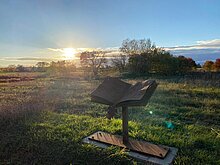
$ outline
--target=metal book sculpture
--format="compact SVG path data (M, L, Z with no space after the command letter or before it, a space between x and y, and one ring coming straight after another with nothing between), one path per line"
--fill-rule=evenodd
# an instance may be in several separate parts
M128 106L146 106L149 100L153 94L158 84L153 80L147 80L142 82L138 82L134 85L124 82L117 78L107 77L91 94L91 100L94 102L104 104L109 106L107 114L107 118L111 119L110 118L114 117L117 108L122 106L122 122L123 136L115 135L99 131L89 136L88 139L90 140L107 144L114 145L129 149L130 150L139 153L153 156L161 159L165 158L168 153L170 148L165 146L157 145L143 141L133 140L134 139L129 139L128 134Z

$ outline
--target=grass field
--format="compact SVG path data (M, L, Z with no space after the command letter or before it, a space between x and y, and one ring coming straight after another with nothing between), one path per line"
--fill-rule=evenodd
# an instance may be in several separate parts
M92 90L100 84L101 80L85 80L80 78L50 77L37 75L33 81L4 82L0 84L0 164L137 164L141 163L126 156L125 151L115 147L111 147L107 149L101 149L91 145L82 143L82 138L98 130L105 131L116 134L122 134L121 125L120 110L114 119L110 120L105 118L107 107L97 104L91 102L89 95ZM168 78L157 78L159 86L146 107L134 108L129 108L129 136L158 144L162 144L179 148L178 154L173 164L208 164L215 165L220 164L220 87L209 85L201 80L193 81L189 81L182 79ZM133 83L141 79L123 79L126 81Z

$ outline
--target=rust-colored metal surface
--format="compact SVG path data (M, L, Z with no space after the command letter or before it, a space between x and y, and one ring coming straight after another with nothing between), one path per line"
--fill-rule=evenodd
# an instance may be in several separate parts
M117 107L122 106L145 106L157 87L157 85L156 81L152 80L146 80L142 82L138 82L135 84L130 84L120 80L121 79L110 77L108 77L104 79L104 80L91 94L91 101L99 103Z
M147 142L130 139L129 140L127 144L123 144L123 139L122 137L118 135L114 135L107 133L99 131L89 136L90 141L91 140L93 140L104 143L114 145L121 147L126 148L132 151L138 152L140 153L149 155L161 158L165 158L169 150L169 148L157 145Z

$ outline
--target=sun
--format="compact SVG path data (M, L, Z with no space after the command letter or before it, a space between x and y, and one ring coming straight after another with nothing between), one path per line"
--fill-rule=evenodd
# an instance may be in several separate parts
M75 49L73 48L64 48L63 51L63 55L66 60L73 60L75 58L75 54L77 53Z

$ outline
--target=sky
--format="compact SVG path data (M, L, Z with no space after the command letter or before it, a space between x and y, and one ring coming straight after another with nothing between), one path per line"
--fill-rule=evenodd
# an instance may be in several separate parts
M34 64L38 61L49 61L62 59L65 48L74 48L77 50L85 50L82 48L96 48L116 50L125 38L136 39L150 38L156 45L165 48L175 55L184 55L192 58L197 61L214 60L220 57L220 0L108 0L14 0L0 0L0 66L6 66L10 64Z

